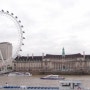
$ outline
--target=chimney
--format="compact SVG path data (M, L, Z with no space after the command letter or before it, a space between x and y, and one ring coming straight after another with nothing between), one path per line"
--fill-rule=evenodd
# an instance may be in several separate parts
M32 54L32 60L33 58L33 52Z
M44 53L42 53L42 59L44 59Z
M85 51L83 51L83 58L85 61Z
M29 56L29 55L28 53L27 56L27 60Z
M62 51L62 58L65 58L65 50L63 46Z

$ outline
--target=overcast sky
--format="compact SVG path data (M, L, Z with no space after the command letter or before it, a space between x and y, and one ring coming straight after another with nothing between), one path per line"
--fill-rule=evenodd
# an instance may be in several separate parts
M19 17L19 18L24 26L23 30L26 32L24 35L26 39L22 42L26 45L22 46L22 50L23 50L21 54L24 55L28 55L26 54L32 55L32 53L35 55L42 55L42 53L49 54L61 54L62 52L61 53L63 46L65 49L65 53L68 54L80 53L82 54L84 50L86 54L90 54L90 0L0 0L0 7L1 11L2 9L6 11L12 12ZM5 38L9 40L11 38L12 38L13 41L18 40L11 37L13 36L14 34L18 34L14 30L16 28L13 23L13 26L12 25L12 21L11 24L10 22L8 27L6 27L8 31L5 33L9 35L5 35L4 29L5 29L6 32L5 25L6 26L5 24L7 20L2 20L2 16L0 21L2 22L2 23L0 30L2 40L4 39ZM4 35L6 36L3 39L3 35ZM11 28L13 27L13 30ZM1 27L2 25L3 27Z

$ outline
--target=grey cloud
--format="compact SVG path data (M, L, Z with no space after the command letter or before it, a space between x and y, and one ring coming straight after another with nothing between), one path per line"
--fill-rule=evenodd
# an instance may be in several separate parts
M23 35L27 38L26 39L22 41L26 44L22 47L23 52L22 53L22 54L33 53L36 55L41 55L42 52L47 53L61 54L61 51L62 47L65 47L66 52L69 53L73 53L82 52L83 50L88 52L89 54L89 43L86 42L89 42L88 36L89 38L89 18L90 20L89 13L89 7L87 11L86 5L87 4L85 0L85 6L83 6L83 2L79 0L75 1L71 0L25 0L19 0L17 3L16 0L8 0L8 2L5 0L1 0L0 3L0 8L3 9L7 10L7 9L14 13L18 16L24 26L23 30L24 30L27 32ZM14 28L10 26L8 30L9 32L5 38L12 40L15 40L15 38L18 38L14 36L15 31L12 32L12 29L10 29L10 27ZM4 40L4 37L2 36L4 32L2 31L0 31L0 33L2 37ZM86 16L84 16L86 12L87 15L88 13L88 17ZM84 36L86 38L83 38L83 34ZM84 8L84 9L81 8L85 7ZM2 29L4 29L3 26ZM12 39L9 38L11 38L12 36ZM82 3L79 3L80 2ZM9 36L10 34L10 37Z

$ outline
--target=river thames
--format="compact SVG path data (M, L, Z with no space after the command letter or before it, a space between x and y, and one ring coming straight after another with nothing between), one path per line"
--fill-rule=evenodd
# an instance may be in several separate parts
M9 85L13 85L17 86L21 85L28 86L59 86L59 80L43 80L39 78L45 76L46 75L33 75L29 77L30 76L11 76L3 75L1 76L0 77L0 86L5 85L6 81L8 84ZM90 88L90 75L75 75L77 76L73 75L61 75L61 76L65 77L66 80L78 80L82 81L83 85L86 87Z

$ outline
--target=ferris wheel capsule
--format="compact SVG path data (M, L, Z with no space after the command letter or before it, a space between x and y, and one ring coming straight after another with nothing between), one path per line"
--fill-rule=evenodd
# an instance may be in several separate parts
M14 15L12 12L11 15Z
M6 12L9 13L9 11Z
M20 26L23 28L23 25Z
M4 10L1 11L4 12Z
M22 38L25 39L25 37Z
M24 45L24 43L21 44Z
M16 19L19 17L15 16Z
M19 50L22 51L22 49Z
M24 33L25 33L25 31L21 31Z
M20 19L18 22L21 23Z

